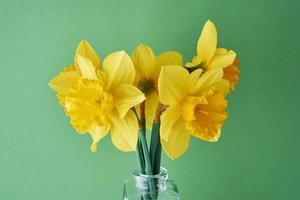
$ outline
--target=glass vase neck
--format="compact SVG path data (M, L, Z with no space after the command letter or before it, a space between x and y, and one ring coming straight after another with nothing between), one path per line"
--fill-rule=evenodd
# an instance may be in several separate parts
M160 169L160 173L155 175L147 175L140 173L140 171L141 170L137 169L133 171L133 175L135 182L136 187L140 189L145 190L149 189L149 183L153 183L156 187L156 188L160 190L164 190L166 186L166 182L168 179L168 172L165 168L161 167Z

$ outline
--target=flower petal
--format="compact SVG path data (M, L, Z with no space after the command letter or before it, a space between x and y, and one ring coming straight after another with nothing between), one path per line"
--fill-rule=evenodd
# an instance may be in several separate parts
M211 70L221 68L227 67L231 65L234 61L236 56L236 53L234 51L230 50L225 53L221 53L217 55L214 56L208 66L207 65L207 70Z
M216 88L214 89L220 91L226 96L229 93L230 89L230 82L228 80L224 79L221 80L213 84L212 87Z
M135 151L138 137L138 122L136 117L133 112L133 111L129 110L125 116L124 118L121 118L117 112L113 113L109 116L111 124L111 137L112 141L115 146L115 147L124 152Z
M110 126L108 122L106 125L102 126L99 125L94 123L91 127L89 131L89 132L91 136L93 141L90 147L90 149L92 152L96 152L97 148L97 144L100 140L101 139L106 135L107 135L108 132L110 128Z
M201 68L199 69L198 69L189 74L189 78L187 84L189 89L189 93L193 92L195 86L197 86L197 83L203 71Z
M157 65L159 69L163 66L171 65L175 65L182 66L183 64L183 59L182 55L178 52L174 51L168 51L161 54L156 57L157 63ZM160 71L160 69L158 72L159 75Z
M75 68L78 69L78 55L80 55L88 59L92 62L96 69L99 69L100 67L100 59L93 48L91 46L87 41L83 40L79 43L79 44L76 50L74 60Z
M163 112L161 116L161 120L160 135L162 139L167 141L169 137L172 133L174 124L175 124L180 117L181 116L181 112L180 107L176 106L170 106Z
M98 78L97 79L96 69L91 61L88 59L79 55L78 56L78 68L80 72L82 78L86 79L97 80Z
M202 59L200 60L205 62L205 64L208 64L213 56L215 52L217 45L217 31L215 25L209 19L205 24L198 41L197 48L197 53L200 57Z
M113 90L122 84L127 83L129 84L133 82L135 74L135 71L134 66L130 58L126 52L124 51L120 51L112 53L105 58L103 64L103 71L107 73L107 77L108 81L106 86L108 91L109 90Z
M80 76L78 72L74 70L69 70L71 71L65 71L61 72L49 82L49 86L55 91L61 93L67 93L70 88L75 84L76 84Z
M161 138L161 143L164 150L168 157L172 159L176 159L182 155L187 149L189 145L190 139L190 135L187 129L186 129L184 120L181 118L180 118L173 124L172 128L171 126L172 131L167 141L162 139Z
M152 74L156 69L156 59L154 54L152 50L149 46L144 44L140 44L133 52L131 57L135 67L138 72L139 75L146 78L150 78Z
M215 52L214 56L227 53L229 51L227 49L223 48L217 48Z
M157 65L157 66L153 74L154 77L158 78L161 71L161 67L163 66L172 65L183 66L183 60L182 56L179 52L173 51L168 51L163 53L162 53L156 57Z
M189 88L190 94L197 94L211 86L215 83L221 80L223 76L223 70L221 69L215 69L217 70L213 70L203 73L196 83L195 84L195 85Z
M199 59L199 55L198 57L197 55L193 57L192 61L185 64L184 66L187 67L193 67L199 64L200 64L201 60Z
M159 103L159 98L157 93L153 93L148 96L145 102L145 107L146 121L146 125L147 129L152 129L153 120L154 120L156 113L157 108Z
M139 104L145 100L145 95L137 88L132 85L128 84L122 84L115 90L113 94L115 99L114 104L120 115L120 117L122 117L123 118L130 108L131 108Z
M183 99L187 92L186 88L189 75L188 71L182 67L178 66L164 66L161 72L159 77L158 84L159 96L160 102L166 105L173 105L177 104Z

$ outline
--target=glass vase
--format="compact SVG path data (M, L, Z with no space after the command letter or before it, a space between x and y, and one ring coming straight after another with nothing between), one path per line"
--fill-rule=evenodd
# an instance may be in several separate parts
M155 175L147 175L141 174L139 170L134 170L132 179L125 180L123 194L123 200L179 200L179 194L177 186L174 181L168 179L168 172L165 168L161 168L159 174Z

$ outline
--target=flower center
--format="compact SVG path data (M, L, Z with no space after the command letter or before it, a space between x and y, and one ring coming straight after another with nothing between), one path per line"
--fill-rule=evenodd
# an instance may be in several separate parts
M188 96L188 98L187 96L181 104L182 109L182 113L183 117L186 121L191 121L196 120L199 115L198 114L198 113L203 112L202 106L203 106L208 103L207 102L206 98L200 97Z
M206 115L208 115L208 113L209 112L205 111L205 105L201 104L199 104L195 106L194 113L195 117L198 119Z
M138 84L138 88L147 96L154 92L154 90L155 92L157 88L156 87L155 81L154 81L151 79L143 79L139 81Z
M100 104L102 112L106 113L112 111L113 107L113 98L112 94L108 93L104 91L103 90L103 94L102 98L103 99L96 101Z

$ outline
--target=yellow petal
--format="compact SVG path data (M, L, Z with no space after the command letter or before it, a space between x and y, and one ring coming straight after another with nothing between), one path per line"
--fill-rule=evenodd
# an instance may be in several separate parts
M213 85L215 83L221 80L223 76L223 70L219 69L215 70L213 70L203 73L196 83L195 84L190 86L189 90L189 94L198 94L202 91Z
M183 66L183 60L182 56L179 52L173 51L168 51L161 54L156 57L157 65L157 66L153 74L153 77L158 78L161 71L161 67L164 66L172 65Z
M156 57L157 63L158 68L157 66L158 71L156 72L158 77L158 75L162 66L172 65L176 65L181 66L183 65L183 60L182 56L179 52L173 51L168 51L161 54Z
M145 107L146 121L146 125L147 129L151 129L152 127L153 121L155 117L157 108L159 103L159 100L158 95L155 91L155 93L150 94L147 98L145 102Z
M196 70L191 73L190 72L189 78L187 84L190 91L189 92L189 93L193 92L193 89L196 85L203 71L202 69L198 69Z
M79 55L78 56L78 67L82 78L86 79L97 80L98 78L97 79L96 69L91 61L88 59Z
M91 136L93 141L90 147L90 149L92 152L96 152L97 148L97 143L106 135L107 135L108 132L110 127L108 123L106 125L102 126L94 123L91 127L89 131L89 132Z
M172 131L167 141L162 139L161 138L161 143L164 150L167 156L172 159L176 159L182 155L184 154L184 153L187 149L189 145L190 137L190 135L188 131L185 126L185 123L183 119L179 119L173 124L172 129Z
M173 51L167 51L157 56L157 64L158 66L175 65L182 66L183 64L183 60L182 56L179 52Z
M186 94L187 83L189 76L189 74L187 70L182 67L178 66L164 66L160 74L158 82L159 98L161 103L167 105L173 105L177 104L183 99Z
M227 67L231 65L234 61L236 56L236 53L234 51L230 50L225 53L222 53L214 56L211 61L207 67L207 70L212 70L214 69Z
M133 52L131 57L135 67L139 75L146 78L150 78L152 74L155 70L157 66L156 65L156 59L154 54L152 50L149 46L142 44L140 44Z
M218 90L222 92L223 92L223 93L225 96L229 93L230 89L230 82L228 80L224 79L221 80L213 84L212 87L216 89L214 90Z
M214 56L227 53L229 51L227 49L223 48L217 48L215 52Z
M115 90L113 94L114 96L114 104L116 108L119 113L121 118L123 118L130 108L131 108L139 104L145 100L145 97L143 93L137 88L132 85L128 84L122 84Z
M192 61L185 64L185 67L193 67L199 64L200 64L201 60L199 59L199 55L198 57L197 55L193 57Z
M213 56L215 52L217 45L217 31L215 25L209 19L205 24L198 41L197 48L197 53L200 57L201 60L205 62L205 64L208 64Z
M181 112L180 107L176 106L170 106L163 112L161 116L161 120L160 135L162 139L167 141L170 135L172 134L173 128L174 125L181 116Z
M80 55L90 60L92 60L91 61L95 67L95 68L99 69L100 67L100 59L93 48L91 46L87 41L83 40L79 43L79 44L76 50L74 60L75 68L79 70L78 67L78 55Z
M65 71L61 72L49 82L49 86L55 91L60 93L64 93L68 92L68 91L72 86L76 84L80 76L78 72L74 70L75 71Z
M116 89L119 85L128 83L129 85L133 82L135 74L135 71L134 66L130 58L126 52L124 51L120 51L112 53L105 58L103 64L103 71L108 74L107 75L107 84L106 86L107 90L112 90Z
M201 64L199 63L204 64L206 63L200 63L204 60L201 60L202 58L200 54L197 54L197 55L193 57L192 62L193 65L191 66L195 66Z
M135 115L134 115L133 111L129 110L125 116L124 118L121 118L118 113L113 113L109 116L111 124L111 138L113 143L115 147L124 152L135 151L138 137L138 122Z

